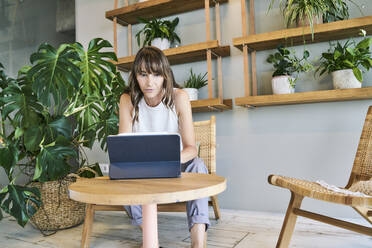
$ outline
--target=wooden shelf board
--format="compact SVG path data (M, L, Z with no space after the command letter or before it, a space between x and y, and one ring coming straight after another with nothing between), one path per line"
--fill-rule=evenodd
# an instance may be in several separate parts
M128 6L112 10L106 12L106 18L112 20L116 17L118 23L125 26L129 24L134 24L138 23L137 17L147 18L145 19L163 17L186 12L198 9L204 8L204 1L200 0L151 0L143 2L136 3ZM216 1L210 0L210 6L214 6ZM228 0L217 0L221 3L225 3L229 1Z
M271 106L276 105L301 104L338 101L359 100L372 99L372 87L366 87L364 88L347 89L327 90L319 91L303 92L291 94L269 95L251 96L247 97L235 98L235 105L247 107Z
M225 99L221 102L222 101L218 98L213 98L209 99L206 99L191 101L191 105L193 113L194 112L220 112L226 110L231 110L232 108L232 99Z
M213 54L224 57L230 55L230 46L219 46L218 41L216 40L212 40L210 41L194 44L163 50L164 53L167 57L171 65L187 63L199 61L206 60L206 50L211 49ZM129 71L131 68L135 58L134 54L133 56L122 57L118 59L118 62L114 62L120 70L125 71ZM217 56L213 56L214 58Z
M367 17L356 18L348 20L339 21L328 23L314 25L314 41L312 38L310 26L286 29L270 32L257 34L236 38L233 39L233 45L241 50L244 44L247 44L249 48L258 51L263 50L274 49L280 44L288 46L292 46L304 44L304 39L306 44L335 40L359 36L360 29L366 30L368 35L372 33L372 16L365 16Z

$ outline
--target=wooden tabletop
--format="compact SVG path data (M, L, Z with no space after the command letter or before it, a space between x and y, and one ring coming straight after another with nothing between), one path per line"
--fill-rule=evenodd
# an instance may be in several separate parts
M116 180L110 180L109 177L102 177L87 179L83 178L74 183L69 186L69 197L74 200L86 203L104 205L136 205L170 203L186 201L202 198L219 194L226 189L226 179L220 176L209 174L187 173L182 173L180 178L144 179Z

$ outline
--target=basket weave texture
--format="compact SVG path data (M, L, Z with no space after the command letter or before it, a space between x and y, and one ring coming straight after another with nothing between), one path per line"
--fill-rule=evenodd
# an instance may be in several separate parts
M42 204L37 212L31 219L31 223L37 228L42 231L52 231L69 228L80 224L83 222L85 214L85 204L68 199L68 186L76 180L68 178L58 181L53 181L41 183L39 182L33 182L29 185L32 187L36 187L40 190L41 196Z

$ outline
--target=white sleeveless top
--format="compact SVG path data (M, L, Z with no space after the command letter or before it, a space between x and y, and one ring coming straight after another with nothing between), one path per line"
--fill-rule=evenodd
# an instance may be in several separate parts
M169 108L162 102L154 107L149 106L146 102L144 98L142 98L139 103L138 107L139 111L138 116L138 121L135 122L131 131L135 133L140 132L162 132L179 133L178 117L177 115L175 106ZM135 110L133 110L132 116L134 116Z

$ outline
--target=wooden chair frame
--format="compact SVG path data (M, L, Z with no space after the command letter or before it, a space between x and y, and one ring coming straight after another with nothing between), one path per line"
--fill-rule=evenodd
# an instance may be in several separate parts
M268 179L270 184L286 188L291 191L291 197L280 234L277 243L276 247L281 248L288 247L295 227L297 215L340 227L345 229L372 236L372 228L336 219L326 216L300 209L303 198L306 197L350 206L356 210L362 217L372 224L372 197L364 197L354 196L338 193L324 188L316 183L282 176L270 175ZM372 179L372 107L370 105L366 118L355 159L352 171L348 182L345 188L347 189L356 182L370 180Z

